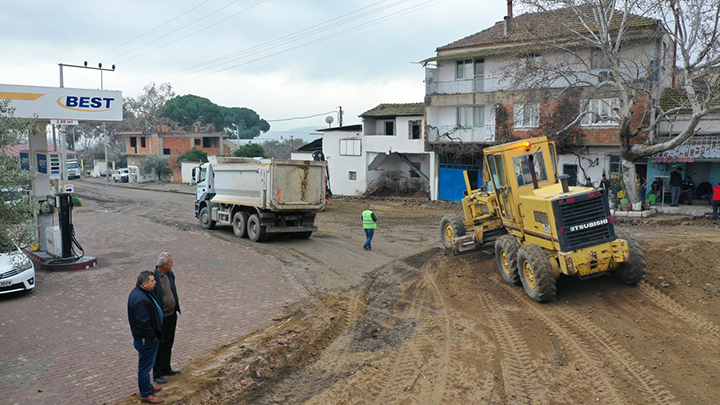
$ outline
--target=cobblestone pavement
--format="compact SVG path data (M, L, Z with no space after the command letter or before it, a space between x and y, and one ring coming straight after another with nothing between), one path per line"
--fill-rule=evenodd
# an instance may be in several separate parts
M0 296L0 404L111 404L137 392L137 354L133 346L127 319L126 302L139 271L153 269L158 252L167 251L173 255L181 308L173 354L173 367L180 368L195 358L206 356L217 347L253 330L281 312L283 306L308 296L304 290L277 261L244 247L213 239L206 235L149 222L141 217L111 213L92 207L74 209L73 219L77 239L89 255L98 257L98 266L87 270L64 272L37 271L37 287L31 293Z

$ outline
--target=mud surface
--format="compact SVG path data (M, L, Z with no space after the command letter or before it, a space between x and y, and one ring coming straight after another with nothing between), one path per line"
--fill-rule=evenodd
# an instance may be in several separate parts
M180 377L162 391L166 403L201 404L720 404L720 300L720 230L707 220L665 216L638 220L616 219L616 228L629 230L639 239L647 258L648 275L637 287L628 287L606 276L585 280L560 278L556 301L540 305L529 299L522 288L504 283L490 251L455 256L440 248L438 223L445 213L461 214L459 204L392 199L373 200L380 222L372 253L363 251L359 216L367 200L336 199L318 217L319 232L308 240L277 239L261 245L235 238L230 229L200 230L192 216L192 197L169 193L125 192L126 204L100 200L111 191L98 191L92 197L111 210L127 210L156 221L211 234L274 256L310 298L289 307L287 313L254 332L185 367ZM122 403L138 403L133 396Z

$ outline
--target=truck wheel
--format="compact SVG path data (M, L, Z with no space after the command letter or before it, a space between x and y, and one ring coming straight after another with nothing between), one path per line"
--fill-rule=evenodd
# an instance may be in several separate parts
M247 233L250 240L254 242L261 242L266 240L266 236L265 227L261 225L260 219L258 214L253 214L249 216L247 227Z
M233 218L233 232L237 237L241 238L246 236L246 232L248 220L248 215L245 211L236 212Z
M506 282L510 284L517 285L521 285L520 277L518 273L518 263L517 258L520 245L517 240L513 235L503 235L495 241L495 253L498 267L499 267L501 275Z
M550 261L550 257L547 254L539 245L533 244L526 244L519 248L517 261L520 278L527 294L534 300L540 303L552 301L556 295L556 282Z
M456 215L452 214L448 214L443 217L441 221L441 236L442 242L444 247L448 249L452 248L452 239L463 236L466 234L465 228L462 220Z
M610 273L613 277L627 285L634 286L638 284L645 276L646 272L646 259L642 249L638 241L632 234L626 231L616 231L616 236L620 239L625 239L628 243L630 261L620 263L616 269L611 271Z
M199 214L199 218L200 226L204 229L214 229L216 222L211 220L210 211L209 207L205 205L201 210Z

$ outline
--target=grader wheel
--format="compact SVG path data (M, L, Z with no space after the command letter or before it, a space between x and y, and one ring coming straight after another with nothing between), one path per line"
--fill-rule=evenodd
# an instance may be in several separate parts
M550 261L551 259L547 254L539 245L533 244L525 244L518 250L518 271L523 285L527 294L534 300L540 303L552 301L556 295L556 282Z
M520 246L516 238L512 235L504 235L497 239L495 243L495 253L498 266L500 270L500 274L507 283L515 285L520 285L520 277L518 271L517 257Z
M636 238L630 233L626 231L616 231L616 236L627 241L629 249L630 261L626 262L620 263L616 269L611 271L610 273L613 277L627 285L634 286L638 284L645 276L646 272L646 258L640 245Z
M448 214L443 217L441 221L441 239L444 247L448 249L452 248L452 239L463 236L466 234L465 228L462 219L456 215L452 214Z

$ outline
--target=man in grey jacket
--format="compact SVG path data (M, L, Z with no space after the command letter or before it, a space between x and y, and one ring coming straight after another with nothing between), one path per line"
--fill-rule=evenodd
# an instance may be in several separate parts
M171 356L177 322L177 315L180 311L179 301L175 283L175 275L172 270L173 266L173 260L171 255L166 252L162 252L158 258L156 267L153 273L157 282L153 291L153 295L162 309L163 315L161 340L153 369L153 375L156 383L163 384L167 382L165 376L173 376L181 373L179 370L173 370L171 367Z

